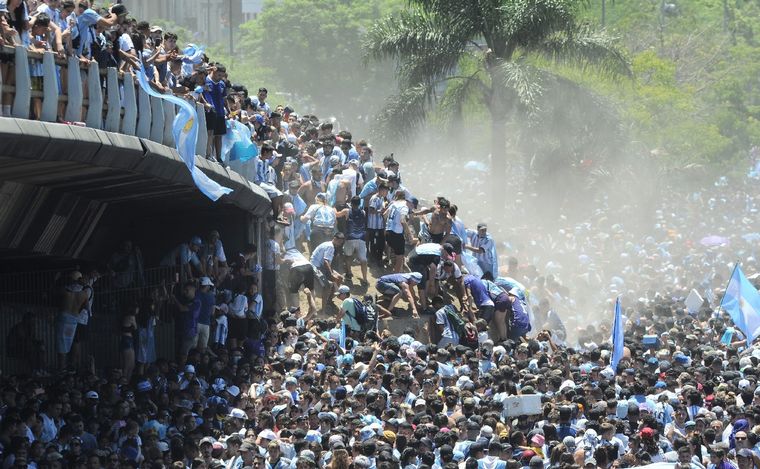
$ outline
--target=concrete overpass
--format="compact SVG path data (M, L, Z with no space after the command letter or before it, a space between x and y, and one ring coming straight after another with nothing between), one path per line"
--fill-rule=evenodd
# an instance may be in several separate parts
M15 86L2 86L3 92L14 94L13 113L16 118L0 118L0 259L89 259L100 260L122 238L144 243L146 256L156 258L169 247L193 234L204 234L212 229L220 230L226 243L235 246L258 241L257 223L271 211L269 199L262 189L234 172L196 155L195 163L212 179L234 190L213 203L196 188L184 163L172 146L171 126L175 113L174 107L149 96L136 86L130 75L119 74L114 68L101 71L95 62L83 67L75 60L62 60L51 53L33 54L21 47L5 48L3 52L15 54ZM44 72L44 91L31 91L28 63L41 62ZM42 100L42 115L38 121L29 120L30 102L36 98ZM59 94L56 72L57 64L69 78L67 90ZM64 105L66 120L81 121L78 125L56 124L57 110ZM205 148L205 132L201 131L197 149L200 154ZM201 129L205 128L202 111L199 116ZM85 99L82 94L83 84L89 90ZM80 71L86 76L82 82Z

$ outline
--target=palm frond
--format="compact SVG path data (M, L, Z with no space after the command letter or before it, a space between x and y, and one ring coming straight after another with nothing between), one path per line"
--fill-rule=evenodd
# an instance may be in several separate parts
M494 86L500 85L508 88L516 95L522 107L531 115L539 111L539 100L543 93L543 71L523 62L513 61L506 61L498 65L499 72L502 82L494 84Z
M548 36L556 32L568 29L574 22L575 2L571 0L513 0L503 2L499 10L501 16L496 20L501 22L502 34L507 41L517 47L531 48L540 43Z
M531 50L557 63L566 64L613 77L628 77L633 76L629 61L622 51L616 44L615 39L610 36L603 31L596 31L587 26L581 26L573 30L553 34L545 38L540 44L536 44Z
M438 107L441 112L441 123L447 125L452 124L453 119L462 118L465 105L469 99L474 99L482 101L484 98L485 86L481 79L482 70L476 70L472 75L451 77L447 81L447 87L445 92L438 103Z
M406 88L399 94L389 97L386 104L377 115L375 119L377 125L373 126L373 138L384 141L399 140L404 141L410 139L416 130L425 122L434 94L434 88L425 82Z
M431 84L447 75L456 68L459 58L464 52L469 38L447 20L437 15L425 14L416 10L407 10L379 22L368 31L364 41L365 61L373 60L396 59L401 82L404 86L424 82Z

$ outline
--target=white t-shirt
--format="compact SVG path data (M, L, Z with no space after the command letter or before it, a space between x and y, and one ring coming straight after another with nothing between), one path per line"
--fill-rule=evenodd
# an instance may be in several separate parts
M332 241L325 241L314 249L310 261L313 266L318 269L321 269L323 265L325 260L332 262L335 253L335 249L333 245Z
M130 52L128 51L134 50L134 45L130 35L124 32L119 38L118 42L120 50L126 52Z
M407 216L409 212L408 206L405 200L399 200L393 202L388 209L389 210L387 220L386 231L392 231L398 234L403 234L403 227L402 222Z
M233 298L228 307L228 315L235 318L245 318L248 305L247 297L243 294L239 294Z

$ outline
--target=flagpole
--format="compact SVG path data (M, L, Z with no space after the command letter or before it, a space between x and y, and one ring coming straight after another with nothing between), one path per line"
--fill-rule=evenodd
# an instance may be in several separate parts
M719 304L718 309L722 311L722 307L724 298L730 284L731 280L732 280L737 268L739 267L740 260L737 260L728 281L722 295L721 300ZM716 310L716 312L714 314L718 312Z

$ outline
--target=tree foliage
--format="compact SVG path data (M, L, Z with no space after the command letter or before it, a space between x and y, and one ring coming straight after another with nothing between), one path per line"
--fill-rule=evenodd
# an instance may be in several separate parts
M361 37L375 20L401 7L401 0L368 0L364 1L334 0L269 0L256 19L242 25L240 39L236 46L237 52L233 58L235 75L245 82L245 74L255 73L268 84L279 92L278 100L288 101L282 103L297 105L301 112L313 112L323 117L331 115L354 123L363 121L374 112L392 87L392 68L381 65L366 67L361 60Z

